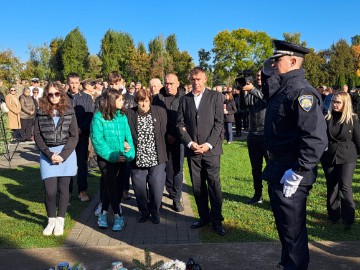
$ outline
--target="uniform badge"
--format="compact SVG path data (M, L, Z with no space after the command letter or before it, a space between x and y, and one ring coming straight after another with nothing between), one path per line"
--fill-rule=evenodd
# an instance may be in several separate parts
M304 111L309 112L313 105L314 101L314 99L312 95L303 95L298 98L299 104Z

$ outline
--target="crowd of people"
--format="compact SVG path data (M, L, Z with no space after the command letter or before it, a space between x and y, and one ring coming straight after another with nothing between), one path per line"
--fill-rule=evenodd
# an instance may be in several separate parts
M309 261L308 239L306 229L306 200L317 176L318 164L322 163L327 185L327 208L329 220L334 223L342 220L345 230L350 229L355 220L355 206L352 196L352 181L360 146L360 134L359 119L356 113L360 114L360 99L357 91L350 91L346 85L339 89L322 86L315 89L306 81L302 64L309 49L284 41L274 40L275 52L255 74L244 72L239 74L232 86L207 88L206 72L200 67L193 68L189 74L190 86L182 86L175 73L166 74L163 85L159 78L150 78L148 89L139 82L127 84L122 75L115 71L109 74L107 80L97 79L80 80L80 76L75 73L68 74L67 83L41 81L36 78L31 79L31 86L18 80L7 92L0 80L1 100L7 106L8 128L13 130L13 141L35 141L40 150L40 170L46 194L45 202L48 219L43 235L63 235L65 215L69 199L73 192L73 180L76 176L78 198L82 201L89 201L87 178L90 167L98 166L100 170L100 201L95 212L100 228L108 228L110 205L113 212L113 231L121 231L124 225L121 206L122 200L127 199L131 181L139 211L138 223L145 223L149 219L154 225L161 222L161 204L164 188L173 202L173 211L183 212L182 195L184 158L187 158L193 191L200 219L191 225L191 229L198 229L210 223L217 234L223 236L227 233L223 227L220 158L224 141L230 144L234 141L233 124L235 124L235 134L239 136L244 129L248 131L247 144L253 179L254 194L247 204L263 203L263 179L268 182L268 193L282 247L281 264L286 269L307 269ZM56 211L56 195L59 189L58 211Z

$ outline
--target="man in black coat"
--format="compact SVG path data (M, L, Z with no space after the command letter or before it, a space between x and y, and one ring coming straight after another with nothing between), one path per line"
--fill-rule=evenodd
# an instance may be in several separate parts
M225 231L222 225L223 218L222 213L222 194L220 182L220 156L222 153L222 143L220 136L223 126L223 120L224 116L223 109L223 98L221 93L207 89L205 86L207 79L205 71L199 67L195 67L190 73L190 79L193 90L187 94L181 99L178 113L177 126L180 137L185 147L185 155L188 159L188 164L193 187L193 191L199 213L200 219L191 225L192 230L202 227L211 222L215 231L221 236L225 235ZM211 207L209 210L209 199Z
M88 181L88 150L89 144L90 124L93 116L94 110L94 103L91 96L79 90L80 82L80 78L78 74L74 73L70 73L67 78L67 82L69 86L69 90L67 93L73 108L74 108L78 126L79 132L79 140L76 149L78 171L77 175L78 195L79 199L84 202L89 201L89 197L87 193L88 184L87 179ZM72 192L73 179L71 179L70 188L70 192Z
M180 85L178 78L175 74L170 74L165 75L165 87L161 89L158 94L154 96L153 103L166 109L167 113L167 131L166 142L168 158L166 165L166 173L167 177L166 182L166 188L171 199L173 199L173 209L177 212L182 212L184 208L181 202L182 187L183 181L184 146L181 142L176 126L177 115L180 99L185 93L184 89Z

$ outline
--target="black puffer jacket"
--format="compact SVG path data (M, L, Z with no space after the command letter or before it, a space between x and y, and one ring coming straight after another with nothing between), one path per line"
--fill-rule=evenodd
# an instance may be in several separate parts
M40 150L50 159L53 153L49 150L49 147L57 146L61 145L65 145L60 155L65 159L70 155L75 148L77 144L78 140L78 128L74 110L73 108L69 108L60 118L56 128L53 119L49 114L38 111L35 120L34 129L34 133L35 141Z

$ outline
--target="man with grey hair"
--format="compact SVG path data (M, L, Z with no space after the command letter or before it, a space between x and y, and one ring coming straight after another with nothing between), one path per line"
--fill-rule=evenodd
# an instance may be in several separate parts
M160 90L163 86L160 80L161 79L156 78L152 78L149 83L150 87L150 91L153 97L157 95L158 94Z

